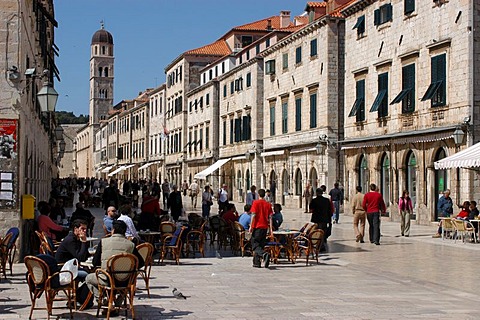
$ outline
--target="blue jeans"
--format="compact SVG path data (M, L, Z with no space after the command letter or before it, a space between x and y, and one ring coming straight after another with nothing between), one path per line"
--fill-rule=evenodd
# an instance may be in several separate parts
M338 222L339 218L340 210L340 201L333 201L334 207L335 208L334 217L335 222Z
M208 219L210 214L211 206L208 204L202 204L202 216L203 218L207 218Z

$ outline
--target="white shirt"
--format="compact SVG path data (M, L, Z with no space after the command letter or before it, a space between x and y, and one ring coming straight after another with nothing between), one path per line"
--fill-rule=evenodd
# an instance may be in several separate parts
M259 198L258 194L257 192L253 193L251 191L247 193L246 198L246 204L251 205L252 205L254 200L258 200Z
M228 199L228 192L224 189L222 188L219 192L219 201L222 202L226 202Z
M134 237L138 239L139 239L139 236L132 220L129 216L123 214L116 220L120 220L125 222L127 226L127 228L125 236L128 237Z
M199 188L197 183L195 182L193 182L190 186L189 190L190 189L193 195L194 193L195 195L198 194L198 190Z

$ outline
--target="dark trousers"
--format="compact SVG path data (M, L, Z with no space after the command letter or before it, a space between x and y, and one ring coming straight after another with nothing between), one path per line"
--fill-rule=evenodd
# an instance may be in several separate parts
M163 192L163 206L165 210L167 207L169 195L169 193L167 193Z
M253 255L253 263L256 267L261 265L261 258L263 254L265 245L266 245L267 241L266 237L267 235L267 229L254 229L252 233L251 241L252 245Z
M371 243L380 243L380 212L375 212L371 213L367 213L367 218L369 225L369 238Z

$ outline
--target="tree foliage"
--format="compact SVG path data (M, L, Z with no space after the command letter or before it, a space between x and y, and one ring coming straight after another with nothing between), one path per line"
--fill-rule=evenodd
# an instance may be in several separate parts
M81 115L79 117L75 116L73 112L61 111L56 111L55 113L56 119L58 124L83 124L88 122L88 115L79 114Z

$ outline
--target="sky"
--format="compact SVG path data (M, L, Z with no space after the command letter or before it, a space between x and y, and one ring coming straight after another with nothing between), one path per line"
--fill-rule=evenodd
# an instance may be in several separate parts
M89 113L89 66L91 38L96 31L100 29L100 22L104 21L106 30L113 34L115 63L114 68L114 105L122 100L135 98L141 91L158 86L165 82L164 68L183 52L214 42L233 27L277 15L283 10L290 10L292 17L302 14L308 1L296 0L110 0L54 0L55 16L59 26L55 31L55 42L60 50L60 55L55 60L60 72L60 82L54 82L59 95L56 111L73 111L76 116Z

